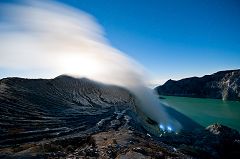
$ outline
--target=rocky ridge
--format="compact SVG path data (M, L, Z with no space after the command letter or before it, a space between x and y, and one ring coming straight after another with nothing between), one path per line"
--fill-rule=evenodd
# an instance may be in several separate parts
M156 92L160 95L181 96L190 97L211 98L221 99L226 100L240 100L240 70L230 70L226 71L222 71L215 73L211 75L206 75L202 77L194 77L182 79L178 81L173 80L169 80L164 84L155 88Z

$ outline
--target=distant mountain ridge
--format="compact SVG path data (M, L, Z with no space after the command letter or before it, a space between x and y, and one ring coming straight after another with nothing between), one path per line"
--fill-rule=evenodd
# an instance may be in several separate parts
M236 69L238 70L232 70L220 71L210 75L206 75L202 77L195 77L187 78L176 81L171 79L162 85L155 88L156 92L160 95L182 96L189 97L211 98L217 99L230 100L240 100L240 69Z

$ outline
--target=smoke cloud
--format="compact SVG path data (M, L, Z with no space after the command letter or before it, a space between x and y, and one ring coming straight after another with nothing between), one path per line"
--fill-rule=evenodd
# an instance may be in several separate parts
M169 124L176 129L180 126L176 122L169 118L157 98L155 98L151 91L145 87L147 74L146 70L139 64L125 54L111 46L107 39L104 36L103 30L94 17L86 13L62 4L53 2L49 3L29 2L24 4L7 4L1 5L0 9L2 20L0 24L0 68L4 68L29 72L26 77L32 77L33 72L38 72L37 76L48 78L64 74L68 74L76 77L85 77L105 83L113 84L125 87L134 93L139 99L141 104L139 106L141 110L158 123L167 127Z

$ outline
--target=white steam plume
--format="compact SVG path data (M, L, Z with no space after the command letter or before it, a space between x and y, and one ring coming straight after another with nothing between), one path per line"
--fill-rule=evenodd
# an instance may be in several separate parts
M17 5L9 4L2 5L0 9L2 20L0 24L0 68L15 69L30 72L27 76L31 77L31 73L37 69L39 77L46 77L46 75L51 74L51 77L61 74L68 74L79 77L86 77L100 82L114 84L126 87L132 91L139 99L141 103L140 109L157 122L166 126L171 122L172 127L178 128L177 122L172 122L161 106L158 101L153 95L145 86L146 78L145 80L146 72L143 68L133 60L118 50L112 47L104 37L103 32L101 27L92 16L83 12L65 5L57 3L40 3L32 2L25 4Z

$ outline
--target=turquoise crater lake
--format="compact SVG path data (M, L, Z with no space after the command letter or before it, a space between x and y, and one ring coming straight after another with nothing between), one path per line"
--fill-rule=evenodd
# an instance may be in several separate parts
M190 118L194 121L205 127L214 123L219 123L236 129L240 132L240 102L238 101L225 101L218 99L195 98L193 98L185 97L167 96L160 96L166 99L160 99L161 103L171 107Z

